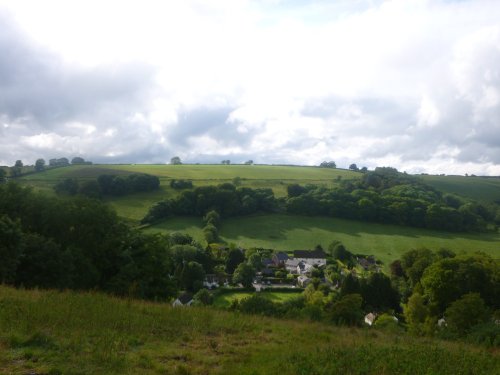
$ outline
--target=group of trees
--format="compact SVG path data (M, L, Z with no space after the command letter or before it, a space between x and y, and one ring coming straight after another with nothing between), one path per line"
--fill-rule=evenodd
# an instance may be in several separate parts
M253 189L245 187L237 187L230 183L225 183L217 186L203 186L197 187L191 190L181 192L177 197L168 199L158 202L152 206L142 222L145 223L152 223L172 216L181 215L202 216L211 210L215 210L222 217L251 214L259 211L266 212L272 212L277 207L277 202L271 189Z
M22 160L16 160L14 166L10 167L10 175L13 177L17 177L24 173L35 171L36 172L41 172L45 170L47 166L46 161L42 158L38 158L35 162L34 166L30 166L27 171L24 168L25 166ZM50 168L70 165L70 161L65 157L57 159L49 159L49 166ZM82 164L92 164L92 162L86 161L80 157L75 157L71 159L71 164L75 165Z
M79 181L77 178L67 178L59 182L53 187L57 194L72 195L79 194L94 198L99 198L102 196L120 196L131 193L151 191L159 189L160 184L159 177L146 174L132 174L124 176L102 174L96 179Z
M150 223L176 215L187 215L202 216L211 210L215 210L223 217L252 214L259 211L267 212L282 210L293 214L330 216L344 218L452 231L485 231L489 223L497 221L500 225L500 215L476 202L465 200L453 194L444 194L425 184L416 178L400 172L393 168L377 168L373 171L366 172L360 180L345 180L332 189L323 186L290 184L287 188L288 197L276 199L271 189L255 189L235 186L241 184L241 179L235 178L234 184L227 183L216 186L205 186L182 192L179 196L156 203L149 211L142 222ZM191 181L172 180L171 186L177 189L188 189L192 187Z
M331 189L314 185L301 186L292 184L288 188L288 198L286 204L287 211L295 214L320 215L421 227L454 231L478 231L485 230L488 222L494 220L494 214L480 204L464 200L452 194L443 194L419 181L415 178L391 168L376 168L375 171L366 172L359 181L344 181L340 186Z
M188 189L193 188L193 185L192 181L188 180L181 179L177 180L176 179L172 179L170 182L170 187L172 187L174 189Z
M335 169L336 167L336 163L333 161L323 161L319 166L323 168L330 168Z
M422 248L409 251L403 255L401 259L391 264L391 271L393 282L401 290L402 300L405 304L404 315L410 332L419 335L439 335L443 337L459 338L464 337L476 341L481 341L489 344L500 345L500 330L492 320L500 318L500 263L484 254L464 255L457 255L453 252L445 249L435 252Z
M129 228L121 222L110 208L96 200L79 197L68 199L50 198L13 183L0 185L0 279L0 283L28 287L88 290L97 289L117 294L150 299L165 299L176 295L178 285L172 277L174 269L171 253L171 245L166 237L146 235Z

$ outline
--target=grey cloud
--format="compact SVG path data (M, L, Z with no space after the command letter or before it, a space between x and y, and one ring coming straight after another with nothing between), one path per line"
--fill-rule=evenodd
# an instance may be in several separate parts
M191 110L181 110L178 114L178 121L176 125L167 129L166 134L171 142L182 147L188 147L188 143L189 137L207 135L225 145L238 145L244 147L250 143L256 132L247 133L239 132L237 129L240 123L229 120L230 114L237 108L231 107L223 107L221 108L199 108Z
M151 82L152 72L148 67L137 65L123 66L117 69L106 66L93 69L76 71L70 70L63 66L56 56L52 56L45 53L39 53L28 45L21 39L0 40L0 49L3 54L0 65L0 112L12 119L27 117L33 118L34 122L44 128L51 128L61 123L78 117L84 120L94 119L95 115L107 117L107 112L112 112L114 116L130 110L132 104L136 104L143 99L145 86ZM0 27L6 27L2 23L0 18Z

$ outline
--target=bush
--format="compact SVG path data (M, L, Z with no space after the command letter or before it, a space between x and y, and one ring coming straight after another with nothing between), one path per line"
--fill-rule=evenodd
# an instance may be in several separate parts
M493 322L486 322L488 323L479 324L472 327L466 337L466 341L471 342L469 343L484 345L488 347L500 347L500 325Z
M171 180L170 185L172 188L180 190L181 189L188 189L193 188L193 184L192 181L188 180L177 180L173 179L175 180Z

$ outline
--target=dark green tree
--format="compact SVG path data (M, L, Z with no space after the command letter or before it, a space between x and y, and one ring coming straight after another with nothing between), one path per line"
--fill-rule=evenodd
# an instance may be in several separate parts
M331 321L339 325L351 325L349 326L361 325L364 313L361 307L363 299L360 294L347 294L340 298L340 300L332 305L328 311L328 315Z
M84 164L85 162L85 160L81 157L74 157L73 159L72 157L71 164Z
M193 261L185 263L180 276L180 285L188 291L192 292L196 292L202 288L205 276L205 272L201 264Z
M37 159L35 163L35 171L40 172L44 170L45 168L45 160L40 158L41 159Z
M10 284L14 282L17 268L19 263L22 252L21 246L23 235L20 223L12 220L7 215L0 215L0 284L5 283Z
M229 253L226 261L225 266L226 273L230 274L234 274L233 273L240 263L242 263L245 261L245 257L243 253L240 249L234 248L235 249L231 249Z
M236 283L240 283L246 288L250 288L252 285L252 283L256 273L254 268L250 265L246 263L240 263L235 270L233 276L233 282Z
M465 334L474 326L489 321L490 313L484 301L480 296L479 293L469 293L464 295L459 299L453 302L445 311L445 316L448 329L460 336Z
M179 158L181 157L175 156L171 158L170 163L170 164L175 165L181 165L182 163L181 159Z
M214 298L212 294L206 289L202 288L195 294L193 298L196 305L205 305L203 306L211 305L213 304Z

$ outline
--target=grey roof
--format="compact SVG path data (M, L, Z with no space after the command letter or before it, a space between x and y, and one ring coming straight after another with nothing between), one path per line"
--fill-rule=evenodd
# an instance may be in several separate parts
M179 294L178 300L184 305L188 303L193 299L193 295L191 293L185 292L180 295Z
M279 252L275 254L275 255L279 261L285 261L289 258L287 254L283 252Z

